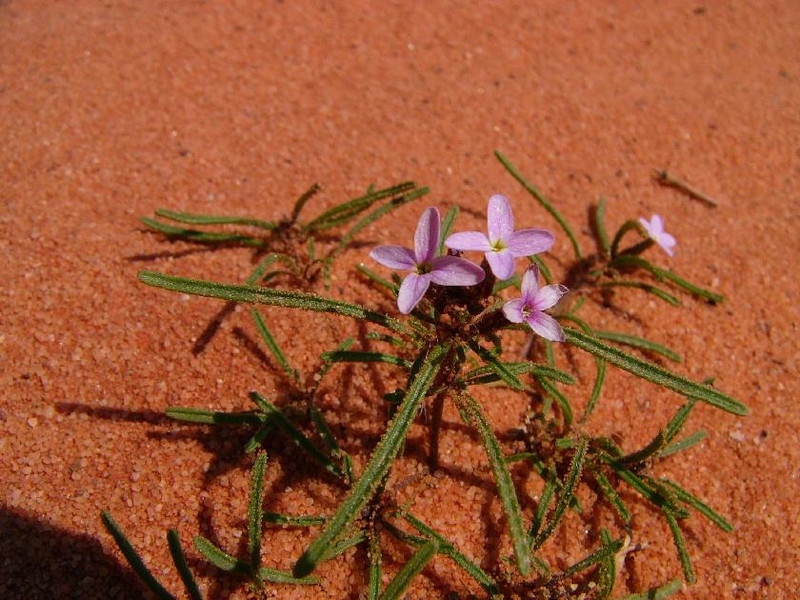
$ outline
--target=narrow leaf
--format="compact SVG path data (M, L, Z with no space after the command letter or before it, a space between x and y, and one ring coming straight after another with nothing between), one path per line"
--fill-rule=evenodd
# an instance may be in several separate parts
M619 495L614 487L605 475L599 470L592 468L591 472L602 493L612 506L623 521L627 524L631 519L631 513L622 499Z
M159 599L166 600L174 600L174 596L169 593L153 575L145 565L143 561L123 532L119 526L108 511L101 511L101 517L102 521L107 531L113 538L128 563L136 574L142 581Z
M267 581L275 583L292 584L312 585L320 583L320 580L316 577L312 577L296 578L289 572L267 567L261 567L258 571L258 578L262 581Z
M227 572L232 572L245 575L251 575L252 571L249 565L224 552L203 536L198 535L194 539L195 548L210 562L218 568Z
M267 458L267 454L262 451L258 455L254 464L251 480L251 484L250 499L248 507L247 532L248 534L248 549L252 568L255 572L260 568L261 556L261 537L263 510L262 506L263 502L263 484Z
M399 599L408 587L415 576L419 574L435 555L438 550L438 542L435 540L429 540L419 548L409 560L396 575L389 584L381 596L381 600L395 600Z
M666 510L662 512L668 524L673 537L680 561L685 581L690 584L695 583L695 576L681 530L676 518L670 511Z
M291 423L277 407L256 392L251 392L249 396L270 419L276 427L285 433L302 449L327 470L338 477L344 476L341 469L334 463L328 455L321 450L301 431Z
M322 189L319 183L314 183L311 187L298 197L294 204L292 212L290 216L290 222L295 224L299 216L306 203Z
M408 523L427 538L433 539L437 541L439 545L439 553L449 557L460 567L467 573L488 593L492 596L500 592L495 581L476 564L463 554L457 550L452 543L435 530L417 518L406 511L402 511L401 515Z
M587 569L602 561L614 556L623 546L623 540L620 539L604 545L599 549L590 555L565 570L561 576L568 577Z
M228 224L246 225L269 230L275 229L277 225L273 222L245 217L205 215L171 211L171 210L160 208L155 211L155 215L177 222L188 224L205 225Z
M733 527L729 522L701 500L675 483L665 478L661 478L661 482L669 487L680 501L690 506L705 516L721 529L727 533L733 532Z
M650 272L659 280L668 280L698 297L714 303L720 303L724 301L724 296L699 287L681 278L667 270L659 268L640 257L628 255L621 255L613 260L610 264L611 267L636 267L644 269Z
M202 424L219 424L232 425L253 424L257 425L263 423L263 418L253 411L237 412L229 412L213 411L190 407L168 407L165 412L166 416L173 419L183 421Z
M342 362L362 362L367 363L378 362L400 366L410 370L411 362L397 356L378 352L356 351L337 350L324 353L320 356L327 362L335 363Z
M147 217L140 217L141 222L151 229L168 236L182 238L196 243L213 244L238 244L246 246L264 247L267 243L265 240L242 234L203 231L172 226Z
M564 328L565 334L568 342L615 365L637 376L662 386L688 397L696 399L731 413L742 416L747 414L747 407L730 397L710 387L695 383L677 375L659 366L637 358L605 344L572 328Z
M678 452L684 451L703 441L707 436L706 431L700 430L688 436L663 448L657 455L661 458L669 456Z
M653 588L643 593L631 594L622 598L622 600L662 600L682 590L683 584L680 579L676 579L656 588Z
M681 302L678 298L656 286L645 282L622 280L602 282L599 286L603 288L622 287L627 287L639 289L648 293L674 306L680 306Z
M275 306L336 314L362 321L368 321L398 332L404 332L405 328L401 322L390 317L370 311L358 305L310 294L242 285L228 285L220 283L185 278L149 271L140 271L137 278L145 284L173 291L237 302Z
M611 341L651 352L664 356L676 362L681 362L681 357L676 353L670 349L664 346L636 336L619 332L594 330L594 334L597 338Z
M293 527L309 527L323 524L327 518L323 516L296 516L284 515L272 512L263 511L263 521L272 524Z
M501 362L490 352L481 346L476 342L472 340L468 340L468 345L504 383L513 389L518 390L523 390L524 386L516 375L506 364Z
M688 418L690 413L697 401L691 397L687 403L681 407L667 425L665 432L666 441L669 442L682 430Z
M284 354L257 308L251 307L250 311L255 323L257 329L265 344L283 371L289 381L297 383L298 379L298 372L290 366Z
M520 574L527 576L530 572L530 553L528 548L527 537L519 504L514 485L500 446L494 433L484 416L479 403L467 393L462 393L457 400L462 405L472 421L476 424L482 439L490 464L509 528L517 565Z
M601 253L607 257L610 253L610 244L608 234L604 223L605 215L605 200L602 196L594 213L594 227L597 238L599 248Z
M381 589L381 580L382 574L381 563L382 555L379 536L378 532L373 528L369 537L369 549L368 553L369 559L369 574L368 583L367 600L378 600Z
M344 528L357 517L361 510L369 501L380 483L388 473L396 456L404 442L409 429L426 394L430 388L444 358L451 348L448 343L433 348L421 365L419 372L411 379L405 398L399 407L389 428L378 444L361 477L354 485L336 512L327 522L322 532L309 546L294 566L294 576L302 577L313 571L332 543L337 539Z
M564 231L572 244L577 259L582 260L583 256L579 244L575 235L562 215L540 191L525 179L512 163L502 154L498 151L495 151L495 156L509 172L539 203L558 223Z
M566 477L561 491L552 514L546 526L537 536L533 544L534 549L540 548L553 532L560 522L569 506L574 493L582 471L588 445L587 438L582 438L577 447L570 464L570 469Z
M189 568L180 540L178 532L173 529L169 529L167 536L168 544L174 563L184 585L188 595L191 600L202 600L202 596L195 579Z
M445 254L444 242L449 236L456 218L459 212L458 206L453 206L446 213L442 220L439 246L437 250L437 256Z

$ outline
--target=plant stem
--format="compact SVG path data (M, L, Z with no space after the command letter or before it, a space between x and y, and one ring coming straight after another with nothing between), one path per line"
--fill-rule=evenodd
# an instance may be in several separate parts
M430 429L429 460L429 469L431 473L437 472L439 461L439 435L441 427L446 392L441 392L434 397L432 409L432 419Z

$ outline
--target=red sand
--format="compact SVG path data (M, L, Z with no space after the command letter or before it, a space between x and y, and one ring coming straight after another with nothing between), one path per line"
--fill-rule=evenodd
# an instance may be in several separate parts
M149 289L135 280L140 268L239 283L250 272L252 253L246 250L201 251L143 234L136 218L158 207L279 218L314 180L325 185L314 206L332 205L367 188L412 179L433 188L429 198L366 232L371 242L408 242L421 205L461 205L479 212L461 218L461 228L478 228L488 195L499 191L513 198L520 224L556 228L491 155L501 149L580 229L588 245L587 206L604 195L611 227L626 219L660 212L680 242L675 260L656 259L692 280L727 295L718 308L692 303L682 311L627 293L628 319L608 324L667 343L686 356L678 371L697 380L714 376L718 387L748 404L752 414L741 419L701 406L689 426L711 434L700 447L659 468L705 498L737 526L726 536L694 516L685 528L699 583L684 594L692 598L790 598L798 588L797 562L798 382L797 192L800 127L800 5L796 2L542 2L469 7L464 3L380 3L42 2L0 1L0 179L3 298L0 331L2 534L0 544L0 597L9 598L140 596L98 516L109 508L155 572L178 591L163 534L174 526L187 544L199 532L241 552L249 459L241 456L242 435L178 426L160 416L169 404L245 409L249 389L272 392L277 380L235 331L257 338L245 310L228 315L201 353L191 349L223 304ZM458 416L448 409L443 451L446 477L430 477L424 470L425 428L417 425L389 486L400 502L416 498L414 509L488 569L494 569L509 545L494 541L504 526L478 440L457 427ZM614 372L592 429L622 435L631 448L649 438L681 402L678 397ZM352 370L352 379L331 377L324 407L362 466L384 409L375 388L389 369ZM330 512L342 491L326 479L305 479L274 442L265 494L268 508L280 511ZM667 529L642 504L633 503L639 542L649 546L630 560L619 590L663 582L680 574ZM275 310L268 313L292 360L308 373L335 338L300 315ZM362 553L320 567L324 588L274 588L279 598L355 598L364 581ZM444 559L436 559L412 588L413 599L480 591ZM567 530L547 545L552 564L562 567L587 552L581 530L596 526L570 514ZM277 531L266 536L265 564L289 569L311 535ZM336 269L335 292L366 303L378 300L350 275L367 250L350 250ZM652 181L652 168L666 168L720 201L716 210ZM522 404L480 395L500 434L520 423ZM215 588L209 568L201 569L203 588L217 598L243 586L231 578ZM353 323L332 319L341 336L359 334ZM386 552L401 562L409 551L387 541ZM560 234L554 253L566 258L569 242ZM528 477L526 488L534 496L538 483Z

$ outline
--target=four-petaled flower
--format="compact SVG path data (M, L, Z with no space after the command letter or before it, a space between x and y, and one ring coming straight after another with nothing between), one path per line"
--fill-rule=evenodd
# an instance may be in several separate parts
M371 258L384 266L397 270L411 270L402 283L397 298L398 308L402 314L409 314L426 293L430 283L446 286L470 286L481 282L486 277L483 269L465 259L453 256L436 256L440 241L440 215L438 209L432 207L425 210L421 216L414 235L414 250L405 247L390 245L376 247L370 253Z
M644 218L639 218L639 221L646 231L649 237L657 244L670 256L674 255L673 247L676 245L676 239L671 235L665 232L664 228L663 219L657 214L653 214L650 223Z
M523 276L521 286L521 298L511 300L505 303L502 310L506 318L513 323L526 323L534 332L548 340L562 343L565 339L563 330L557 321L543 311L554 306L568 290L563 285L548 285L540 288L538 281L539 272L538 267L534 264L527 269Z
M455 233L447 238L445 245L449 248L460 251L483 251L492 271L498 280L507 280L514 274L515 259L547 251L553 246L555 239L550 231L539 229L523 229L514 231L514 217L509 201L504 195L492 195L488 205L488 235L476 231Z

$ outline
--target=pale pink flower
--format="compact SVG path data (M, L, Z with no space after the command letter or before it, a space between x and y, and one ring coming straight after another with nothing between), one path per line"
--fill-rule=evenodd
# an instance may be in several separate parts
M546 339L557 342L563 342L565 338L563 330L557 321L543 311L556 305L559 300L568 290L563 285L548 285L540 288L538 281L539 271L537 266L533 264L524 273L521 285L521 298L511 300L505 303L502 310L507 319L514 323L526 323L536 333Z
M470 286L481 282L486 277L483 269L465 259L453 256L436 256L440 240L440 213L434 206L425 210L421 216L416 229L414 239L414 250L405 247L390 245L376 247L370 253L371 258L384 266L397 270L412 270L402 282L397 299L398 308L402 314L409 314L424 296L431 283L446 286Z
M555 239L550 231L539 229L523 229L514 231L514 218L509 200L504 196L498 194L491 197L488 204L488 216L487 221L488 235L476 231L455 233L447 238L445 245L449 248L460 251L483 251L494 274L499 281L509 279L514 273L515 259L540 253L548 250L553 246Z
M673 249L676 244L676 239L671 235L665 232L662 217L657 214L653 214L650 223L644 218L639 218L639 221L646 231L649 237L657 244L670 256L674 255Z

